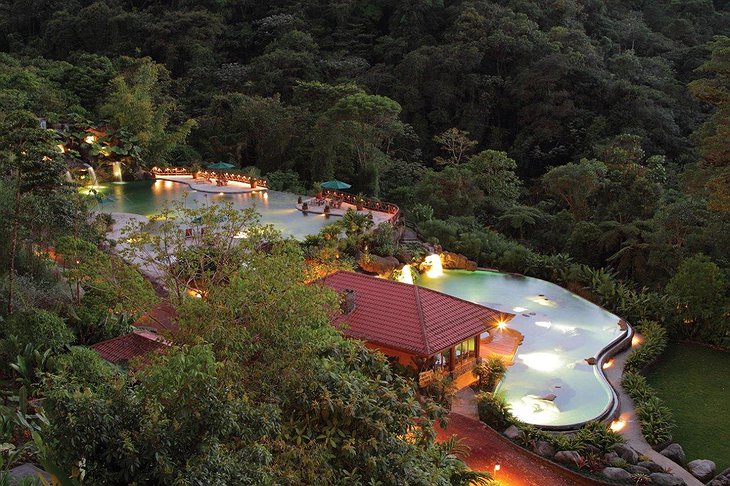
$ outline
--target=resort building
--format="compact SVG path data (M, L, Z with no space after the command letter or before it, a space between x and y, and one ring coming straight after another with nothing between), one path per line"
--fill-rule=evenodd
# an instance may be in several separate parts
M334 323L346 336L364 341L368 347L378 350L403 365L415 367L420 372L444 372L456 377L470 371L480 355L481 336L515 316L426 288L347 271L338 271L318 282L332 288L343 296L343 314L336 317Z
M140 358L144 361L149 354L163 352L171 345L158 335L150 332L137 330L127 334L113 338L109 340L100 342L91 346L102 358L111 363L117 365L125 365L134 358Z

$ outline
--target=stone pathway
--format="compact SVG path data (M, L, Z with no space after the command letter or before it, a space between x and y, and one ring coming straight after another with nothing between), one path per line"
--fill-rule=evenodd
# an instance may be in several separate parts
M620 383L627 357L633 348L629 348L613 357L613 366L603 370L606 377L618 395L619 403L619 420L624 422L625 426L620 431L626 442L630 446L640 454L648 457L653 461L662 466L666 471L683 479L688 486L702 486L703 484L682 467L653 449L646 441L641 432L640 422L636 414L633 401L623 389Z

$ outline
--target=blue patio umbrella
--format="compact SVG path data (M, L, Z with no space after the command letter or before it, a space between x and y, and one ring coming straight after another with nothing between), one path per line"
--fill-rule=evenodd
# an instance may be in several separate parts
M236 167L235 165L225 162L218 162L207 166L210 169L219 169L221 170L232 169Z
M327 181L321 184L321 187L325 189L338 190L343 190L351 188L350 184L334 179L336 180Z

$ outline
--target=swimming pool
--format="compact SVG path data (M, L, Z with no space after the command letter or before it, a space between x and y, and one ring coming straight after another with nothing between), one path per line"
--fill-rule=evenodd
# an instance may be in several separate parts
M241 194L223 194L199 192L191 189L186 184L163 180L139 181L120 184L105 184L97 189L104 199L98 209L105 212L123 212L149 216L159 213L163 208L168 207L175 201L182 201L186 207L200 206L225 201L231 202L238 209L253 208L260 214L262 223L271 224L286 235L301 239L310 234L316 234L324 226L334 221L327 216L315 214L304 214L296 209L297 195L290 193L272 191Z
M516 315L507 325L523 334L524 340L517 350L514 363L509 369L499 389L503 391L515 415L524 422L540 426L559 428L579 424L603 416L613 405L614 395L598 366L588 364L584 359L598 356L604 348L627 336L627 332L619 327L620 318L559 286L546 281L528 277L481 270L475 272L448 270L441 276L430 278L424 274L418 281L420 285ZM554 401L539 399L551 394L555 396Z

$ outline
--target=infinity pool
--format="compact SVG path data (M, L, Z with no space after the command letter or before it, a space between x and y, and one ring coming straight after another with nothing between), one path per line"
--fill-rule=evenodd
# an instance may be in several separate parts
M191 189L186 184L169 181L157 180L103 185L98 190L104 199L99 209L105 212L123 212L150 216L156 214L176 201L182 201L186 207L200 206L229 200L237 209L253 208L260 214L262 223L271 224L285 234L302 240L307 234L316 234L323 226L334 221L323 215L310 214L306 215L295 208L298 196L290 193L272 191L243 194L219 194L199 192Z
M500 387L505 394L514 414L523 421L534 425L558 427L582 423L600 417L612 404L613 399L610 387L603 379L599 368L586 363L585 358L595 357L606 347L627 333L619 328L620 318L557 285L539 279L487 271L474 272L447 270L443 276L432 278L423 275L417 284L506 312L514 313L515 317L506 325L524 334L524 341L519 347L514 361ZM554 401L539 399L551 394L556 396Z

